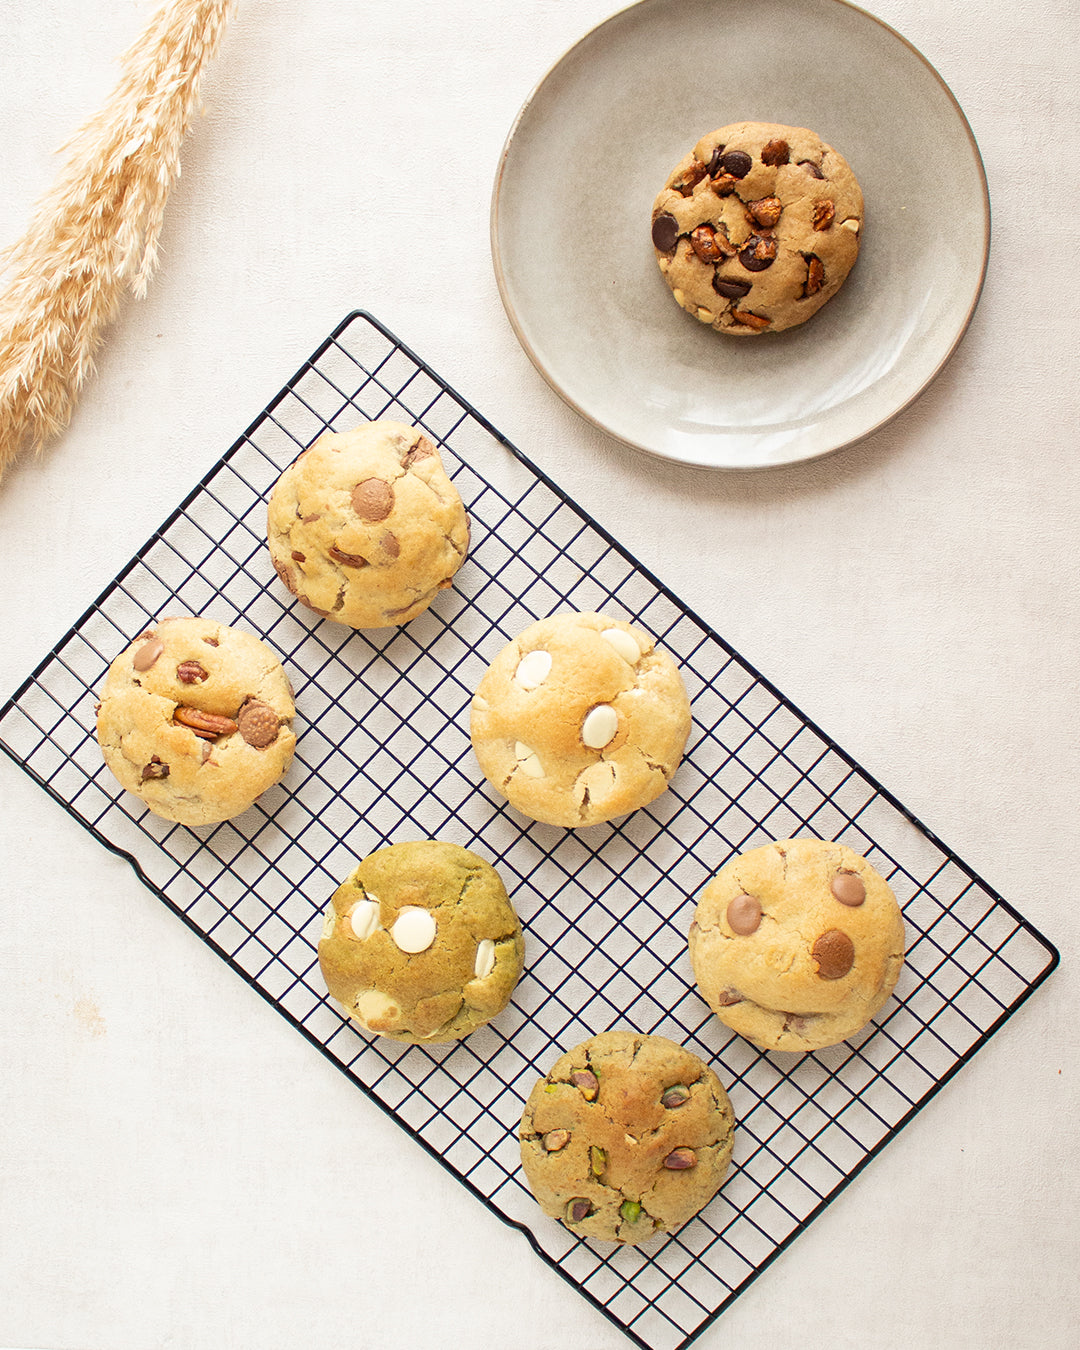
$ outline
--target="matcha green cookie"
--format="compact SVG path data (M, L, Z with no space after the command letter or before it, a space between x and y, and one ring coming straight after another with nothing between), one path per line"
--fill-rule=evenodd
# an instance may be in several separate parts
M524 945L520 923L495 868L474 853L453 843L430 840L395 844L369 855L336 891L327 910L317 956L329 992L364 1030L408 1042L442 1042L460 1039L493 1018L506 1006L522 972Z
M523 1170L541 1209L580 1235L634 1246L657 1233L674 1231L695 1215L713 1198L727 1172L733 1149L734 1113L718 1077L694 1054L664 1037L615 1030L592 1037L561 1057L529 1093L519 1132Z
M881 1009L895 986L904 958L904 926L897 901L887 883L865 859L842 844L807 838L771 843L731 859L702 890L689 936L690 956L700 993L721 1021L760 1047L773 1050L810 1051L837 1043L855 1034Z

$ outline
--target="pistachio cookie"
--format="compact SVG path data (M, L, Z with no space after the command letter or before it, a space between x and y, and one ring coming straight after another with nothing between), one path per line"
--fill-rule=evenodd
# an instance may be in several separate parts
M727 1172L733 1149L734 1116L727 1094L716 1076L698 1056L662 1036L615 1031L599 1034L560 1057L546 1077L536 1083L527 1101L519 1132L523 1168L530 1188L544 1211L581 1235L635 1246L658 1232L672 1232L698 1213L715 1195Z
M270 649L253 635L205 618L168 618L141 634L111 665L102 689L96 731L106 764L124 788L138 796L157 815L192 827L238 816L286 772L295 748L293 696L285 671Z
M587 826L626 814L652 801L666 789L683 755L691 724L690 701L675 663L649 636L627 623L593 613L567 613L535 622L502 650L483 677L471 703L471 740L483 774L516 808L537 821L568 827Z
M490 1020L506 1006L522 973L524 948L521 925L496 870L476 854L453 843L430 840L394 844L369 855L336 891L326 913L317 955L329 992L364 1030L406 1042L447 1042L462 1038Z
M838 291L857 258L864 211L862 192L846 159L809 129L776 124L747 122L726 126L701 138L691 152L679 162L655 200L652 213L652 238L659 266L679 305L717 331L743 336L790 328L810 318Z
M898 903L886 881L864 858L842 844L807 838L770 843L729 860L702 890L689 934L690 956L700 993L721 1021L754 1044L769 1050L810 1051L841 1042L859 1031L883 1007L895 985L904 960L904 926Z
M447 475L435 445L415 427L385 420L366 423L348 433L325 433L284 470L271 493L268 508L268 538L271 557L282 583L304 604L321 616L355 628L375 628L405 624L425 610L440 591L450 586L465 557L469 540L468 518L460 496Z

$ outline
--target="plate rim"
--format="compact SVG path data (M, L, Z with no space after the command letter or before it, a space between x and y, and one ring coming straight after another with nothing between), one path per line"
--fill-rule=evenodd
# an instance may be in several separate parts
M518 130L543 87L575 51L601 31L642 6L657 4L660 0L634 0L592 26L560 54L534 84L519 109L507 133L497 165L489 208L489 235L492 263L500 299L517 341L545 382L577 415L615 441L667 463L727 473L765 472L813 463L863 442L889 424L920 399L950 362L969 327L982 295L988 269L992 230L992 213L986 169L977 140L957 97L935 66L912 42L890 24L851 0L825 0L871 21L907 48L938 84L957 117L971 151L979 185L983 240L977 283L968 306L946 351L915 391L868 428L823 449L775 461L747 464L722 463L675 455L615 431L563 389L526 336L521 320L511 298L500 248L499 209L504 176ZM667 4L683 4L686 0L662 0Z

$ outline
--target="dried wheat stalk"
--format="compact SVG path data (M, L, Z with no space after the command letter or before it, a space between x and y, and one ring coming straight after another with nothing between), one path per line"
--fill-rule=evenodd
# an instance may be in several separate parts
M58 180L36 207L26 234L0 256L5 282L0 298L0 475L23 450L40 448L67 425L80 389L92 371L94 354L127 286L141 299L156 262L166 196L180 171L179 151L192 114L203 69L216 50L234 0L168 0L121 60L122 77L102 110L61 149L67 154Z

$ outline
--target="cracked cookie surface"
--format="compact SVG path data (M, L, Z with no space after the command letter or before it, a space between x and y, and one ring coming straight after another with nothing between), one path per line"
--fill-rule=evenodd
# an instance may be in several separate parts
M666 789L684 753L691 726L690 701L675 663L648 635L626 623L593 613L567 613L531 625L498 654L481 681L471 703L471 738L480 767L492 785L525 815L545 823L569 827L587 826L620 816L651 802Z
M523 1171L540 1208L578 1234L632 1246L659 1232L671 1232L687 1222L711 1200L724 1180L732 1155L735 1120L729 1099L717 1076L698 1056L662 1036L613 1031L594 1036L560 1057L529 1094L519 1132Z
M865 1026L882 1008L895 986L904 960L904 926L898 903L886 881L863 857L841 844L806 838L774 842L730 859L701 891L689 936L690 956L699 990L719 1020L755 1044L768 1050L811 1051L844 1041Z
M112 663L100 693L96 733L107 765L124 788L138 796L157 815L192 827L237 817L286 772L295 748L293 695L285 672L270 648L253 635L206 618L166 618L139 636Z
M864 216L863 197L853 171L843 156L808 129L777 124L745 122L726 126L704 136L672 172L652 207L652 239L659 267L680 306L715 330L742 337L790 328L807 320L836 294L857 259Z
M267 515L269 552L281 581L302 603L323 617L358 629L404 625L424 611L443 588L448 588L466 556L469 540L468 518L459 494L447 475L435 445L417 428L383 419L365 424L347 433L325 433L283 471L270 496Z
M457 844L435 840L395 843L366 857L335 892L325 916L317 957L329 992L364 1031L407 1042L446 1042L461 1039L504 1010L522 973L524 946L521 925L497 871L482 858Z

